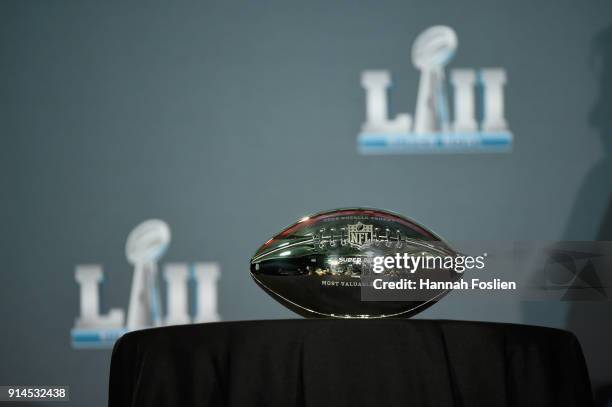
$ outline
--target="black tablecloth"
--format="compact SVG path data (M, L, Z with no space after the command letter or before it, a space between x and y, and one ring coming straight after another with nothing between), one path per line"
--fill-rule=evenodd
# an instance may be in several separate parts
M125 335L118 341L112 355L109 396L109 407L199 406L265 407L422 406L590 406L592 399L587 371L579 344L571 333L552 329L517 325L450 321L398 320L279 320L204 324L170 327L133 332Z

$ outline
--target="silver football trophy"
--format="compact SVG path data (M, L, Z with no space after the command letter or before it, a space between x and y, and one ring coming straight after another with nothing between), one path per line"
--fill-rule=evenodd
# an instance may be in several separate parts
M412 257L417 258L454 257L459 255L438 236L423 226L403 216L379 209L354 207L325 211L303 218L266 241L257 251L251 260L250 273L255 282L274 299L294 312L309 318L400 318L412 316L432 305L450 290L446 289L409 290L408 295L401 298L393 294L386 296L376 293L376 281L410 281L415 285L422 279L444 283L458 281L462 276L451 269L440 266L427 270L418 266L411 270L401 265L389 265L387 270L377 270L377 260Z

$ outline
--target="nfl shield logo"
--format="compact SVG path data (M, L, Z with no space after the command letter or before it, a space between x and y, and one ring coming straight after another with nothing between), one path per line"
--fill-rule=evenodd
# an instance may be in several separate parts
M361 248L371 242L373 238L373 225L365 225L359 222L354 225L348 225L349 244L354 247Z

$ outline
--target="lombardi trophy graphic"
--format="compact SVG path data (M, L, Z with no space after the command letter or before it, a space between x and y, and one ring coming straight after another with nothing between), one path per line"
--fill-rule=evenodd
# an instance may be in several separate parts
M134 271L129 302L126 327L129 331L154 326L161 326L162 322L159 293L157 287L157 262L164 254L170 242L171 236L169 226L161 220L154 219L143 222L131 231L126 242L126 256L128 260L134 267Z
M413 63L421 72L417 100L415 116L414 133L418 134L437 133L435 132L449 133L449 114L448 99L445 84L444 66L452 59L458 43L456 33L448 26L433 26L421 33L414 42L412 49L412 57Z

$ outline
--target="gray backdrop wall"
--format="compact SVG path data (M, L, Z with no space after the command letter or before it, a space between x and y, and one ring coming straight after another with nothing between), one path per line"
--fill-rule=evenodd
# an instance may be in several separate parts
M106 306L126 307L131 274L122 249L130 228L146 218L159 217L170 223L174 239L164 261L218 261L223 269L218 307L224 320L295 317L258 289L248 276L247 262L258 245L295 219L321 209L361 205L385 208L413 217L449 239L612 239L610 218L612 109L612 4L608 1L376 1L352 2L288 2L256 1L126 3L59 1L5 1L0 4L0 135L2 243L0 303L2 318L0 384L70 384L74 405L105 405L110 350L77 351L70 347L69 331L78 312L78 288L74 280L75 264L101 263L108 281L103 294ZM514 153L503 155L359 156L355 138L364 119L364 94L358 80L362 69L388 68L394 76L393 110L414 112L418 75L410 61L410 45L419 32L433 24L448 24L458 32L459 50L451 66L475 67L500 66L507 69L506 112L515 140ZM612 312L607 304L525 303L509 299L487 302L453 294L421 315L425 318L447 318L543 324L576 330L584 344L596 385L612 381L610 351L601 353L603 344L612 342Z

